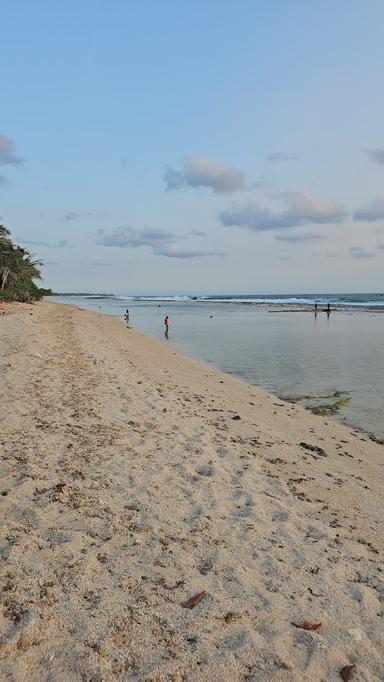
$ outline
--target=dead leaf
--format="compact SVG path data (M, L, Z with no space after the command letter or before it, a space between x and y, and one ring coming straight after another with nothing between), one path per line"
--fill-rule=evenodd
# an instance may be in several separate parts
M59 493L63 492L63 490L66 485L65 483L60 483L56 484L56 491Z
M340 671L339 673L341 678L346 682L351 679L356 669L356 664L351 664L353 665L348 665L343 667Z
M321 624L320 622L316 624L306 620L301 623L296 623L292 622L292 626L293 624L296 628L303 629L309 631L314 631L318 632L320 630Z
M204 599L206 595L206 591L202 591L192 597L184 603L182 604L183 608L187 608L191 609L195 607L197 605Z

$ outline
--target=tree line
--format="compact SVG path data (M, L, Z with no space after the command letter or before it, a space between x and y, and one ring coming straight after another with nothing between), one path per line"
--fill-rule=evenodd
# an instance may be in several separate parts
M34 259L28 250L15 244L12 240L8 229L0 224L0 301L13 301L28 302L39 300L45 295L52 294L51 290L47 289L39 288L33 280L42 280L40 269L43 263L40 260Z

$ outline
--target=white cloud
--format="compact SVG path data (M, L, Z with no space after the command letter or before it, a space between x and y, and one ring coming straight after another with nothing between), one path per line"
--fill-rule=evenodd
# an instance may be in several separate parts
M91 262L87 265L98 267L113 267L113 264L104 262L94 261L92 262Z
M68 211L64 217L63 217L59 219L63 222L68 222L76 220L85 217L104 217L108 214L104 213L97 213L92 211L84 212L79 213L74 211Z
M314 241L324 239L325 235L317 233L288 234L284 233L279 233L273 236L275 240L293 243L304 243L310 241Z
M68 240L63 239L56 243L52 243L46 240L35 240L27 238L21 237L17 237L17 241L26 246L40 246L48 248L66 248L70 246Z
M352 218L356 221L360 221L373 222L379 220L384 219L384 199L375 198L370 202L356 209Z
M14 141L4 135L0 134L0 165L19 165L23 163L23 159L15 155L15 150L16 146Z
M154 251L155 255L161 255L166 257L173 258L189 259L202 257L207 256L219 256L221 257L226 255L225 252L214 250L198 250L186 249L180 248L176 243L172 243L161 247L155 248Z
M247 228L253 231L263 231L304 226L312 223L316 224L341 223L347 215L343 205L333 202L325 202L300 192L283 193L282 195L288 207L284 210L276 210L269 207L262 207L254 201L250 201L242 205L233 204L230 208L224 210L219 213L219 219L223 226L238 226Z
M216 250L198 250L183 248L176 241L177 237L174 233L165 230L151 229L142 229L142 230L125 227L119 227L110 234L102 233L96 243L100 245L109 247L130 248L147 247L152 248L154 255L164 256L170 258L191 259L206 256L222 256L226 255L224 252Z
M373 161L383 166L384 162L384 149L382 148L371 148L369 149L365 149L365 151L369 158Z
M185 156L182 161L180 170L168 166L165 173L164 178L166 186L166 190L176 190L186 186L195 188L202 187L207 187L213 190L214 193L228 193L240 190L245 189L245 181L242 173L236 168L217 161L214 161L202 156Z
M79 216L80 214L77 213L72 211L69 211L61 220L65 222L67 221L71 221L76 220Z
M173 168L167 165L164 175L164 180L166 187L166 191L177 190L187 184L184 175L182 171Z
M168 244L174 240L175 236L172 232L154 229L136 229L128 227L119 227L109 234L105 233L99 236L96 244L109 247L132 248L136 248L142 246L147 246L157 248Z
M356 246L354 246L350 248L350 254L351 254L353 258L362 258L360 259L370 258L376 255L372 252L366 250L362 247Z
M48 241L44 240L34 240L27 238L21 237L17 237L16 241L21 243L22 245L29 246L38 246L49 247L50 243Z

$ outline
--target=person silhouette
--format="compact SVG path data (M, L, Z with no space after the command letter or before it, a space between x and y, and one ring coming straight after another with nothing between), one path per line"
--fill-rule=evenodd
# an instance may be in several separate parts
M168 340L169 324L169 319L167 314L164 320L165 330L165 336Z

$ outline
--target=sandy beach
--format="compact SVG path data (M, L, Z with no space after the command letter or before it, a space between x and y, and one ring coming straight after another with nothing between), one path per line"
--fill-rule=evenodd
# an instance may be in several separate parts
M353 678L358 682L384 680L383 498L384 448L361 434L175 352L170 345L142 335L108 316L46 301L33 305L9 305L0 323L1 428L0 525L1 578L0 643L1 680L67 682L116 680L165 681L328 681Z

